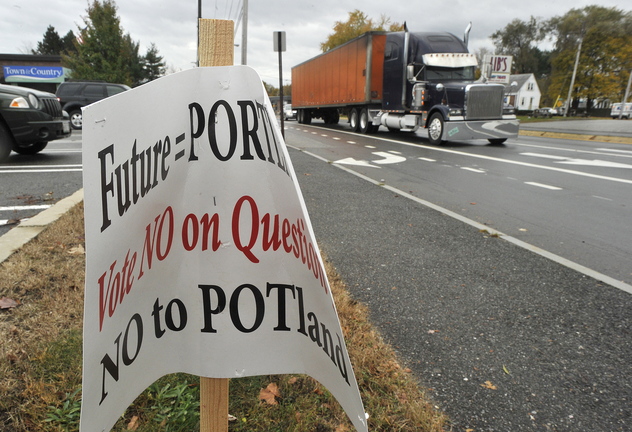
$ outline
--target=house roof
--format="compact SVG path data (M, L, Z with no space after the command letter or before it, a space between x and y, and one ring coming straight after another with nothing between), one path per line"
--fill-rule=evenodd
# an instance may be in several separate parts
M509 93L511 89L511 83L516 82L517 84L517 91L518 91L525 85L528 80L533 74L531 73L527 73L529 74L514 74L510 75L510 78L509 83L505 83L505 85L506 89Z

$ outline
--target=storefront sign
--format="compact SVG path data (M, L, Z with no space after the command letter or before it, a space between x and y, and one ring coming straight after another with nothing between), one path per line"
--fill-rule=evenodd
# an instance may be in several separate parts
M64 82L64 67L36 66L3 66L3 71L6 82L38 82L59 83Z

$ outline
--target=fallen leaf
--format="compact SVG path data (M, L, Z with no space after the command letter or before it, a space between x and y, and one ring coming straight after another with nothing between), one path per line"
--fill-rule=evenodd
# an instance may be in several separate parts
M492 390L497 390L497 387L490 382L491 381L487 381L483 384L479 384L483 387Z
M137 430L139 426L138 422L139 418L138 416L133 416L127 426L127 430L131 431L135 431Z
M277 405L278 403L276 400L277 396L279 399L281 396L278 387L276 383L270 383L265 389L261 389L260 392L259 399L264 401L270 405Z
M8 309L17 307L20 303L12 299L6 297L2 297L1 299L0 297L0 309Z
M504 364L503 367L503 371L507 374L509 375L510 373L508 369Z
M292 377L288 380L288 384L295 384L298 380L298 378L296 377Z
M74 247L69 250L68 253L74 255L81 255L85 254L85 250L83 246L81 245Z

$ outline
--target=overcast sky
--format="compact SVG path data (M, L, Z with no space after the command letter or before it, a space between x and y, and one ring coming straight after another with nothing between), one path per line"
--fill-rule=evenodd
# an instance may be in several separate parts
M344 0L249 0L247 54L247 64L257 70L263 80L278 87L278 54L273 51L272 35L274 31L286 31L287 50L283 55L283 77L286 84L291 80L291 67L320 53L319 46L331 32L335 21L347 21L349 11L359 9L377 21L382 14L399 23L406 21L410 31L449 31L461 37L470 20L473 25L470 35L470 48L472 52L481 48L494 49L489 36L516 18L526 21L532 16L546 19L564 14L574 7L580 9L588 5L597 5L627 10L624 0L454 0L450 2L431 0L364 0L360 2ZM196 60L198 2L194 0L117 0L118 14L124 31L140 44L142 55L151 43L155 43L168 66L177 71L192 68ZM52 25L62 37L71 29L76 33L86 14L88 0L0 0L0 53L28 53L41 41L48 26ZM202 18L237 19L243 0L202 0ZM241 64L241 47L235 47L235 64ZM235 39L235 44L241 44L241 24Z

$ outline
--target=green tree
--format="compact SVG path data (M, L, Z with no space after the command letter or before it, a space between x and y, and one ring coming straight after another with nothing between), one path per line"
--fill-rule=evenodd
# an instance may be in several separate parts
M121 83L133 86L140 84L156 77L155 73L164 72L164 65L156 47L152 44L146 56L139 56L139 43L134 41L129 34L124 34L117 12L117 6L113 0L95 0L88 7L83 28L79 28L79 35L76 44L76 52L62 55L62 64L72 70L72 79L79 79L100 80ZM152 65L151 71L145 67L148 62L147 55Z
M37 55L61 55L61 54L75 51L74 42L75 37L73 32L70 31L62 38L51 24L49 25L45 33L44 33L42 41L37 43L37 48L31 52Z
M580 98L588 99L588 108L594 99L607 99L620 100L623 96L632 64L632 14L615 8L608 8L594 5L579 9L573 9L563 16L555 17L548 22L549 31L555 36L555 49L552 55L553 74L549 94L552 98L555 95L567 96L577 52L581 41L581 48L576 78L572 96L575 108Z
M548 53L541 51L536 44L545 38L544 25L532 16L528 22L515 19L501 30L497 31L490 36L495 46L497 54L513 56L512 72L520 74L525 73L534 73L536 78L540 78L550 72L550 67L548 63Z
M369 31L400 31L404 30L404 24L392 23L389 17L382 15L379 21L375 22L364 13L357 9L349 13L349 18L346 22L336 21L333 28L334 32L328 36L327 40L321 44L321 50L325 52L332 49Z
M143 78L148 81L151 81L165 75L166 69L163 57L159 55L159 52L154 43L152 43L149 48L143 60Z

